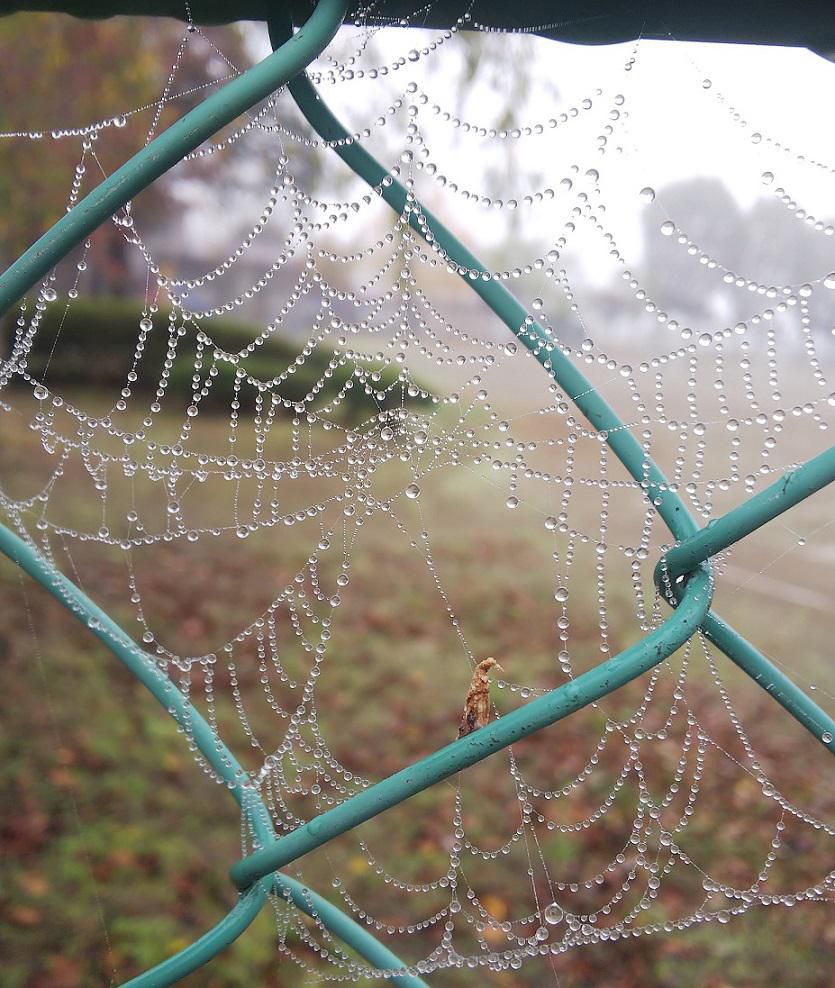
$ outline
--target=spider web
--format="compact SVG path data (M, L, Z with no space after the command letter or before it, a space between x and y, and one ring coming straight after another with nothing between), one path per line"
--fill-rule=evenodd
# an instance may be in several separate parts
M471 307L459 272L431 235L423 241L409 225L425 204L486 245L491 276L509 284L558 349L582 368L705 524L824 447L832 413L833 225L785 189L806 189L808 172L830 179L831 166L752 126L697 66L684 64L675 80L683 106L697 106L700 139L723 126L718 165L744 153L753 195L772 195L830 262L785 285L754 263L744 272L668 210L641 143L642 125L657 109L631 98L646 46L620 46L605 57L623 65L614 85L580 91L568 81L547 115L492 119L490 99L461 101L437 61L465 65L470 44L461 31L383 33L364 22L344 32L310 77L349 116L355 142L372 149L390 170L380 189L365 191L296 115L283 91L176 168L184 188L193 167L248 146L266 158L260 202L248 204L246 227L217 211L202 220L203 267L143 223L142 197L112 219L129 249L140 295L133 346L111 395L53 382L75 345L67 329L91 290L98 257L92 240L60 265L20 309L0 377L7 434L29 434L23 469L7 465L0 498L9 525L116 614L241 761L281 836L453 738L473 667L488 654L503 664L492 693L496 716L577 676L660 624L667 613L653 585L653 567L671 539L644 493L554 380L490 313ZM761 907L832 902L835 879L827 799L799 806L771 727L747 723L753 685L740 683L699 634L650 676L330 843L288 869L395 947L419 975L446 969L560 971L561 955L584 946L732 922ZM813 602L793 581L809 551L831 549L831 520L817 502L791 516L777 541L757 537L716 559L718 583L735 603L765 585ZM279 959L317 981L389 978L352 958L318 919L275 896ZM158 102L77 128L14 132L5 140L71 140L79 150L68 206L91 188L90 165L114 127L152 137L199 31L189 28ZM716 303L699 313L682 306L633 248L629 224L644 223L656 250ZM816 665L789 655L784 664L825 703L833 698ZM728 815L758 822L745 856L737 855ZM378 194L396 178L408 188L407 209L394 216ZM246 325L235 346L223 322L231 313ZM533 38L510 38L514 53L542 50ZM668 121L671 141L689 139L680 121ZM503 172L500 197L489 188L490 169ZM495 55L499 40L488 36L482 56Z

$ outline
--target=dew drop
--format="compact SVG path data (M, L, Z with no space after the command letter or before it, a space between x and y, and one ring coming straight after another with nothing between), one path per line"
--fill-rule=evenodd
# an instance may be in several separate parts
M641 189L639 194L640 200L647 202L651 202L655 200L656 194L654 188L648 186Z
M774 176L773 172L769 171L764 171L761 176L761 180L763 184L768 185L772 184L774 180Z
M533 299L532 304L532 308L536 311L542 310L544 303L542 298L537 297Z
M824 277L823 281L824 287L831 290L835 290L835 270Z
M412 483L406 487L405 492L406 496L411 499L415 499L419 497L421 493L420 487L416 483Z
M544 526L546 530L553 531L557 528L558 523L556 518L552 516L545 517Z
M833 741L833 736L831 732L827 731L822 734L821 739L825 744L829 744Z
M543 910L543 917L548 925L557 925L564 919L564 912L561 906L557 902L552 902Z
M673 222L668 220L663 223L660 228L660 232L665 236L671 236L676 232L676 227Z
M508 509L514 509L518 507L519 503L519 499L515 496L511 494L506 500L505 504Z
M48 392L46 388L41 385L37 385L34 389L33 393L35 398L40 401L45 400L48 396Z
M44 301L51 302L57 300L57 293L54 288L45 288L42 294Z

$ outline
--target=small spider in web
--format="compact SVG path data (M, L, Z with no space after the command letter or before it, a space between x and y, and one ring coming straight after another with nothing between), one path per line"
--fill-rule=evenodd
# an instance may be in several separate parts
M489 671L494 668L503 671L498 662L493 657L488 657L476 666L467 695L461 720L458 730L458 738L463 737L484 726L488 723L490 715L489 681L488 676Z

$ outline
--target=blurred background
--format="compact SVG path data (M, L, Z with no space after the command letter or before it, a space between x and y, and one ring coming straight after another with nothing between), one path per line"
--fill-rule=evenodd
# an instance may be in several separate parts
M334 367L317 399L337 433L376 442L389 421L430 434L435 460L419 458L409 437L364 491L396 508L350 530L332 496L345 482L306 478L302 462L325 454L332 439L295 409L346 345L330 332L293 366L324 311L282 182L304 191L306 215L320 215L316 263L336 292L324 310L350 321L347 294L396 287L379 312L398 313L402 258L386 269L393 217L313 136L285 93L159 181L57 269L26 372L2 392L1 488L30 532L47 531L61 568L160 656L216 653L259 616L284 586L345 581L317 689L316 720L333 756L358 779L377 780L454 738L473 661L494 654L506 670L492 697L502 712L631 644L662 612L653 597L651 570L667 540L597 440L554 411L548 378L458 277L425 265L415 285L435 306L403 336L394 317L350 341L375 388L343 389L355 365ZM553 331L687 496L703 524L831 442L827 415L835 342L835 138L826 113L835 97L835 66L809 51L655 42L588 48L517 36L462 34L423 58L439 32L344 28L336 42L340 59L360 50L356 65L408 65L352 79L328 88L329 61L317 65L330 103L383 161L414 177L417 192ZM226 869L240 854L240 821L231 800L198 770L171 721L90 634L4 559L0 560L2 879L0 886L0 985L39 988L120 983L194 940L235 901ZM559 879L576 915L593 910L594 891L572 889L613 859L629 836L640 795L634 778L613 789L625 762L621 739L664 723L642 713L643 681L425 793L304 860L302 879L359 915L372 914L407 961L425 956L440 940L437 918L406 936L400 928L443 913L456 799L463 800L468 839L495 850L521 825L514 765L543 789L590 777L537 839L553 876L531 875L523 847L467 866L467 881L498 923L531 913L531 890ZM86 22L62 16L21 14L1 18L0 261L5 267L83 194L160 130L270 50L261 24L193 31L165 18ZM257 483L218 472L189 487L173 512L159 481L104 477L83 448L50 444L77 411L139 431L172 344L162 329L172 308L157 274L231 354L278 326L244 364L263 380L291 367L269 443L273 458L303 457L281 489L283 513L327 500L335 536L312 572L310 524L258 528ZM655 697L689 712L668 726L671 743L640 747L647 775L668 781L694 722L707 738L683 845L703 870L671 878L646 920L672 921L711 897L710 881L750 886L783 826L769 869L772 894L817 882L833 870L831 838L762 793L705 649L697 642L660 672ZM835 934L829 901L770 907L670 934L586 946L502 972L439 970L432 985L829 986ZM719 610L832 712L833 493L825 491L736 547L718 567ZM833 798L828 754L720 655L716 665L761 766L788 803L832 824ZM265 914L234 946L184 984L292 986L324 979L331 970L282 915ZM287 724L260 697L257 645L236 642L236 669L217 668L217 712L223 735L260 765L239 719L238 687L263 754L280 743ZM190 436L197 449L229 452L230 403L240 402L239 457L253 456L257 395L238 392L233 367L222 368ZM157 446L177 443L193 390L193 352L172 359L164 399L151 418ZM300 609L282 612L284 673L272 695L286 712L308 674L309 652L292 640ZM426 143L414 145L397 103L413 71L427 100ZM148 307L155 323L124 409L117 404ZM5 360L36 302L0 323ZM556 624L555 585L570 587L571 636ZM311 785L294 792L301 818L324 807ZM33 381L63 398L45 423ZM574 477L570 505L542 476ZM137 533L155 536L153 546L119 544ZM406 896L384 873L427 891ZM602 576L596 545L611 545ZM412 479L421 497L398 497ZM601 501L600 476L615 482Z

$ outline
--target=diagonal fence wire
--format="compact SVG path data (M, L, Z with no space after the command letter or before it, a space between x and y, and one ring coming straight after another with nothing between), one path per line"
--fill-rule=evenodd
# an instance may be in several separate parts
M395 180L379 188L380 194L422 236L429 232L452 266L542 364L615 453L657 511L678 543L658 563L655 582L674 612L660 626L615 657L485 727L438 750L277 839L267 809L244 770L199 713L158 668L154 660L39 552L22 527L20 536L0 524L0 549L86 624L133 673L183 727L219 778L225 781L243 810L256 850L233 866L230 875L242 894L234 907L216 926L179 953L129 982L132 988L163 988L201 967L232 942L248 927L272 893L284 897L315 918L401 988L426 988L418 974L338 908L277 869L427 787L594 702L657 665L700 630L823 744L835 753L835 723L803 691L711 610L713 583L709 559L835 479L835 446L701 530L674 489L617 415L527 311L434 216ZM275 53L206 100L138 153L66 215L0 277L0 315L7 310L76 245L129 200L232 119L288 82L292 96L314 129L357 174L375 188L390 174L356 143L318 95L302 70L324 49L341 25L348 4L343 0L320 0L308 22L295 35L289 18L269 24Z

